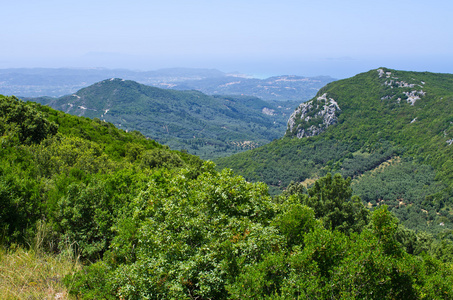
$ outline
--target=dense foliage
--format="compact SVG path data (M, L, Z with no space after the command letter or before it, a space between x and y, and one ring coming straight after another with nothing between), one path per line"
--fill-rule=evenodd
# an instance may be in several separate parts
M444 264L437 258L450 259L445 256L435 254L448 252L453 245L450 241L442 245L426 242L423 238L399 226L396 218L384 207L369 214L360 202L350 197L349 181L329 174L305 194L298 193L281 196L276 203L269 197L262 183L249 183L225 170L217 174L209 165L205 165L206 170L195 179L190 179L183 174L173 175L165 171L154 174L152 182L129 205L130 214L118 222L117 233L103 259L70 278L78 283L72 292L88 297L117 297L131 299L188 299L192 298L207 299L276 299L312 298L323 299L380 299L449 298L452 294L453 276L450 263ZM431 255L408 253L405 246L417 249L417 253L425 246L432 247Z
M34 223L43 218L54 223L56 230L66 235L70 234L73 241L82 240L94 248L87 255L104 251L106 247L97 245L100 239L104 240L109 235L101 228L110 228L122 205L131 199L135 190L141 183L144 172L151 167L164 166L171 168L188 167L197 173L202 160L184 153L171 151L137 132L127 133L114 127L109 123L71 116L33 103L25 103L13 97L2 97L0 99L1 134L0 189L1 204L0 217L0 226L6 240L12 242L26 241L28 234L34 230ZM104 217L93 216L96 210L103 211ZM78 232L68 233L68 227ZM75 228L79 225L87 229Z
M453 244L451 232L444 232L436 238L423 232L416 232L403 227L385 205L370 213L358 197L352 195L351 180L327 173L308 189L295 182L279 197L270 197L265 183L251 183L227 169L217 172L212 162L204 162L193 156L164 147L136 132L127 133L108 123L68 115L34 103L25 103L13 97L0 97L0 107L5 111L15 106L18 111L31 112L23 117L2 122L0 157L0 221L2 246L27 245L44 227L50 229L43 238L49 254L74 248L86 266L80 271L65 278L65 282L73 295L82 299L293 299L301 298L332 299L450 299L453 295ZM35 133L43 139L27 138L21 140L21 131L15 128L27 128L36 122L47 125Z

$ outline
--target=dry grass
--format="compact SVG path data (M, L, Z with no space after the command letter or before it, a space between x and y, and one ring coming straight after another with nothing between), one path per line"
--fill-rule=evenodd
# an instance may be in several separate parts
M67 250L59 254L49 254L44 252L45 245L48 228L43 224L42 226L38 225L38 231L36 235L33 239L29 250L17 246L13 246L6 250L0 246L0 298L3 299L71 299L68 294L68 290L63 283L63 279L66 275L71 274L81 269L81 264L69 245Z
M315 177L311 178L307 178L303 181L299 183L301 184L306 188L307 188L315 183L319 178L320 177Z
M379 172L383 170L384 169L389 166L394 165L401 163L401 158L398 156L389 159L385 161L375 168L376 169L371 170L371 172Z
M33 250L25 250L22 248L16 248L7 251L0 249L0 294L3 299L69 299L67 290L62 281L65 275L73 273L80 269L80 264L73 258L63 255L52 255L41 253L37 253Z
M360 180L365 174L365 173L369 172L370 174L374 174L380 172L381 172L386 168L390 166L396 165L400 163L401 163L401 159L398 155L397 157L393 157L383 162L379 165L373 169L368 171L363 174L360 175L355 178L356 180ZM354 181L353 180L352 185L355 184L356 181Z

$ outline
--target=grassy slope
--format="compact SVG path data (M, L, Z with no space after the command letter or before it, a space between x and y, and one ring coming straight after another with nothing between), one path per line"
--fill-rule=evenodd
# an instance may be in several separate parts
M69 294L68 289L63 282L63 278L80 270L82 266L74 257L65 254L55 255L38 252L34 250L26 250L19 248L7 250L0 249L0 292L3 299L69 299Z

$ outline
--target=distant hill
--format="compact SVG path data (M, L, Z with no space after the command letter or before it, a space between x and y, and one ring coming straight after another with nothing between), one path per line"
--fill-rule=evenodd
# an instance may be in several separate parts
M173 89L192 89L199 90L207 94L214 95L219 94L246 95L255 96L267 100L275 100L279 101L286 100L291 100L304 101L313 97L321 87L335 79L327 76L311 77L312 78L297 76L277 76L264 79L249 78L239 76L227 75L229 76L208 78L201 80L189 80L179 83L175 83L168 85ZM167 85L167 83L162 84Z
M353 178L353 189L371 208L387 203L408 227L436 231L447 227L453 229L453 179L453 75L422 72L409 72L380 68L343 80L330 83L320 90L313 99L300 105L293 113L288 122L286 133L284 137L260 148L217 160L218 167L229 167L252 181L263 181L273 186L274 192L285 189L293 180L297 184L308 185L328 172L339 173Z
M43 97L39 98L26 98L65 112L70 114L103 120L111 123L124 130L137 130L149 137L167 145L174 149L184 149L193 154L198 155L206 159L234 153L259 146L267 143L281 136L284 132L290 112L296 107L296 103L286 102L271 103L254 97L244 96L210 96L197 91L182 91L170 90L147 86L133 81L118 79L108 79L82 89L76 93L58 98Z
M99 68L89 69L73 69L65 68L55 69L41 68L29 69L24 68L20 69L0 69L0 93L25 97L36 97L43 96L58 97L73 93L83 88L107 78L121 78L152 86L182 90L197 90L210 95L220 94L243 95L255 96L267 100L292 100L303 101L311 99L321 87L335 79L327 76L311 77L289 76L279 76L266 79L259 79L237 73L226 73L213 69L173 68L146 72L117 69L112 70Z

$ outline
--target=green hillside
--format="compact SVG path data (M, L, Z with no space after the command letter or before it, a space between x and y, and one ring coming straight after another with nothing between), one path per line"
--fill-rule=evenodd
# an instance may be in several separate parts
M339 175L326 174L307 190L294 184L278 197L270 197L265 183L251 183L227 169L217 172L212 162L205 162L184 152L172 151L136 131L127 133L107 122L69 115L38 104L0 95L0 291L5 299L242 299L451 299L453 295L453 231L445 230L434 236L423 232L416 232L400 225L385 205L370 212L357 196L352 195L351 181Z
M178 91L161 89L140 84L136 82L117 79L109 79L97 83L81 90L74 94L55 99L51 98L42 98L30 99L74 115L96 118L112 123L116 126L125 130L137 130L146 136L169 146L173 149L185 149L190 153L198 155L206 159L239 152L265 144L281 136L285 129L285 124L291 110L295 107L294 103L285 103L273 104L254 97L242 96L209 96L197 91Z
M32 231L38 220L45 218L57 227L64 226L58 218L63 217L56 212L62 200L72 187L84 191L90 186L100 185L99 196L104 199L88 199L77 209L88 209L84 213L91 214L98 205L110 212L130 197L128 189L140 183L138 175L151 168L161 167L176 168L188 167L197 173L203 162L199 158L182 152L172 151L136 131L128 133L115 127L110 123L72 116L32 102L25 103L14 97L0 97L0 132L1 136L0 187L1 202L0 227L6 241L24 242ZM109 241L107 236L97 236L97 240ZM112 181L117 176L117 180L126 180L119 185ZM111 222L116 217L114 213L108 217ZM88 224L77 223L82 226L92 226Z
M291 182L307 184L329 172L339 173L353 178L353 189L371 208L386 203L407 226L416 229L440 230L453 227L450 211L453 207L453 159L453 75L399 71L381 68L357 75L351 78L330 83L320 90L316 97L298 107L290 119L285 137L257 149L215 161L219 167L229 167L251 181L263 181L272 186L275 193L286 188Z

